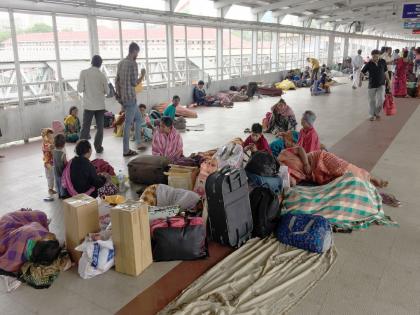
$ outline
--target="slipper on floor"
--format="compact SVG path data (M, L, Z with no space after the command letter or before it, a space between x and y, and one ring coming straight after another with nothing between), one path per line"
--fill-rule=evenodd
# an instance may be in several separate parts
M138 153L132 150L130 150L126 153L122 155L125 157L136 156Z
M383 203L390 206L394 207L398 207L402 204L401 203L395 196L391 194L383 193L381 192L380 194L382 198Z

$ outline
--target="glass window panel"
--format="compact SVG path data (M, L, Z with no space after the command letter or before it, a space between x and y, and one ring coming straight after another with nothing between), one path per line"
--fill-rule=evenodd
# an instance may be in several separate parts
M287 33L278 33L278 57L279 71L286 70L285 59L286 61L286 43Z
M175 59L174 64L173 80L175 81L175 85L183 85L187 83L186 78L186 51L185 30L185 26L180 26L176 25L173 27L174 41L174 55Z
M119 30L119 26L118 21L110 20L98 19L97 22L99 49L100 54L103 59L115 59L119 60L121 57L120 45Z
M205 74L210 76L212 80L217 80L217 68L217 33L215 28L203 28L203 44L204 66Z
M128 56L128 49L131 42L135 42L140 46L140 51L136 61L137 61L139 70L143 68L147 69L146 64L146 60L145 55L146 57L145 46L145 33L144 29L145 29L144 23L122 21L121 26L123 46L123 56ZM116 75L117 62L113 65L112 74ZM146 79L145 86L149 83Z
M148 76L149 80L148 84L155 86L167 86L168 80L167 48L166 33L166 26L162 24L146 24L147 34L147 39L148 61L149 71Z
M43 15L38 15L15 13L14 16L17 35L19 61L35 61L56 60L56 58L52 20L51 16Z
M11 33L9 21L9 14L6 12L0 12L0 60L2 61L0 64L0 106L18 105L19 100L18 95L16 81L16 75L14 62L13 47L11 37Z
M248 75L252 75L252 31L247 30L243 30L242 33L242 75L244 76Z
M189 77L191 83L196 83L202 79L202 36L201 27L187 27L187 50L189 62L188 61Z
M77 92L77 84L79 77L80 71L89 67L91 57L87 19L86 18L57 16L56 21L57 21L58 43L61 62L61 69L64 81L63 89L64 89L66 100L79 100L79 95Z
M223 38L222 45L222 54L223 58L222 63L222 79L228 79L230 78L231 64L230 47L231 49L230 38L230 29L223 29L222 34Z
M231 77L233 78L237 78L241 76L241 45L242 41L241 34L241 30L233 30L233 28L230 32L230 36L231 58ZM246 45L249 45L249 41L247 41Z

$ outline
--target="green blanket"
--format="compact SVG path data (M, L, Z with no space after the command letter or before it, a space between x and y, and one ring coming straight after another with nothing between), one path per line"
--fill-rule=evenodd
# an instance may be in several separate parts
M283 205L284 205L283 214L290 212L294 214L313 214L320 215L328 219L332 225L342 228L346 228L359 229L368 227L372 223L387 225L398 225L384 214L382 206L382 199L376 188L369 182L360 179L349 173L344 175L325 185L312 187L295 186L286 193Z

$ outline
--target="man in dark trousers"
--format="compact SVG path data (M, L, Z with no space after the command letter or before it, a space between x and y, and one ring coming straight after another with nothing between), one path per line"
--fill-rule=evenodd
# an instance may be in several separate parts
M102 59L99 55L95 55L92 59L90 68L81 71L77 88L79 93L83 93L83 106L84 110L83 115L83 120L80 139L90 140L90 129L93 116L95 116L96 125L97 129L94 142L94 147L97 153L102 153L103 149L102 145L103 139L105 105L105 95L108 94L108 85L106 76L101 72L100 68L102 64Z
M369 121L380 120L380 113L385 99L386 85L390 86L390 81L388 73L388 69L385 60L380 58L380 51L375 49L371 53L372 59L362 68L361 73L360 82L362 82L362 75L369 73L368 97L369 103Z

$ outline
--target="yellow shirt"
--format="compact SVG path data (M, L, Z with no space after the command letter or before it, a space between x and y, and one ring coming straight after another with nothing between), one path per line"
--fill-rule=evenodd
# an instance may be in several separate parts
M317 59L313 58L308 58L310 59L309 62L311 65L312 69L318 69L320 66L319 61Z

